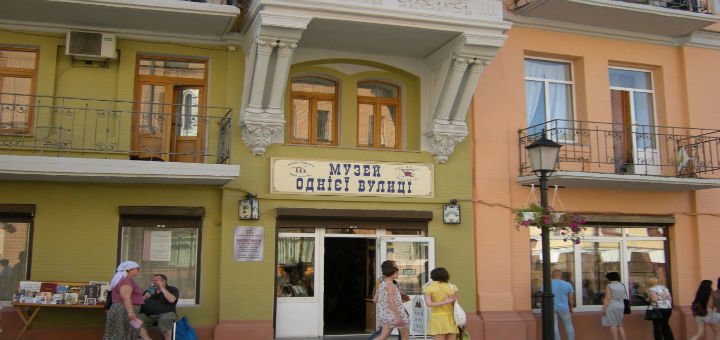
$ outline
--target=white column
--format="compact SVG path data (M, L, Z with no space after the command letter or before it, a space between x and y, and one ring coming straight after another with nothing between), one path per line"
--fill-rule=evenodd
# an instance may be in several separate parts
M274 48L278 44L274 41L263 39L257 39L257 52L251 88L251 92L248 107L245 111L252 113L263 113L262 103L263 101L263 95L267 76L270 57Z
M280 42L278 45L278 51L275 68L270 97L267 112L273 114L283 114L283 99L288 79L289 70L292 58L293 52L297 45L295 42Z
M464 74L469 63L464 58L456 57L451 65L448 76L443 87L441 96L439 98L433 122L441 124L449 124L448 120L460 86Z
M451 122L451 124L458 125L466 125L465 119L469 108L470 103L475 91L477 84L484 69L484 62L480 60L475 60L469 67L469 74L466 82L456 106L456 112L454 112Z

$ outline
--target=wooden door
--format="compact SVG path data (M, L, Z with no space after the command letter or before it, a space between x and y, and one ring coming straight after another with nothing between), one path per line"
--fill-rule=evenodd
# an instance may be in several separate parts
M616 173L625 173L629 171L628 167L633 163L632 122L631 116L630 97L628 91L618 90L611 90L611 100L613 127L613 153Z
M170 143L172 117L172 107L173 95L172 86L160 83L139 83L136 89L136 97L138 100L135 105L135 112L133 119L132 157L139 159L170 161Z
M200 86L175 86L173 95L172 136L172 140L170 145L171 151L171 161L184 162L203 162L205 133L207 124L206 113L204 109L204 89Z

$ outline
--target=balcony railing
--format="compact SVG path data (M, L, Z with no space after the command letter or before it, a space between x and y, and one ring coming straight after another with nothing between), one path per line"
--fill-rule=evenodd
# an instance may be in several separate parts
M237 5L238 1L239 0L182 0L180 1L193 2L206 3L211 4L230 5Z
M0 154L143 160L179 162L228 164L231 144L231 109L227 108L194 105L198 100L175 104L45 96L33 96L18 94L0 93Z
M707 0L618 0L621 1L630 3L645 4L665 8L679 10L694 12L699 13L712 14Z
M530 175L531 170L526 147L545 133L547 137L561 144L558 171L568 171L613 174L627 174L672 177L699 178L720 178L720 130L648 125L625 125L621 123L614 123L587 121L552 120L519 131L520 176Z

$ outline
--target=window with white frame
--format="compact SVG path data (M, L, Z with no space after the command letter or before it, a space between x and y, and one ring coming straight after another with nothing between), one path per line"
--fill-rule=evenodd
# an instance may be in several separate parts
M526 107L528 134L536 134L546 130L548 137L554 140L567 140L572 139L572 131L568 130L574 126L572 122L575 118L574 111L572 64L568 62L530 58L526 58L524 62Z
M576 307L581 310L599 310L603 303L605 288L608 282L604 275L610 272L619 272L622 282L628 288L629 298L633 306L647 305L647 279L652 276L657 277L662 284L667 286L669 281L669 269L667 261L667 226L633 226L597 225L587 227L584 239L578 244L563 241L562 235L551 234L550 247L550 260L553 268L563 271L563 279L571 283L575 289ZM542 250L540 232L539 228L531 228L530 244L531 248L531 308L541 308L542 270Z

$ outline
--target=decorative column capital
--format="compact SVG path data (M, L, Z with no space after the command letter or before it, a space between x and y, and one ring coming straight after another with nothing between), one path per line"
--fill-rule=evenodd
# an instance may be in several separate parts
M426 135L429 139L431 145L431 149L437 163L443 164L447 162L450 155L454 153L455 146L464 140L467 135L467 131L464 132L466 133L433 131Z
M287 41L280 41L278 44L278 56L283 57L290 57L292 54L294 49L298 47L297 42Z
M273 50L278 44L277 40L270 39L264 38L258 38L256 39L257 47L257 51L258 55L264 55L269 56L271 55Z
M457 55L453 57L453 62L452 66L454 70L461 72L463 72L467 69L468 65L472 60L469 60L463 57Z
M283 129L283 122L276 123L248 121L246 120L242 127L242 132L243 140L250 148L253 155L263 155L265 152L267 147L272 144L275 137Z

